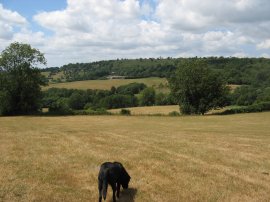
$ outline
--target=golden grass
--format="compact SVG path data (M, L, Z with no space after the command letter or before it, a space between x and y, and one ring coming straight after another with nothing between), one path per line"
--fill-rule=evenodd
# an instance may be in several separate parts
M227 116L197 116L175 117L127 116L77 116L55 117L0 117L0 201L97 201L98 196L97 185L97 176L100 164L105 161L119 161L123 163L131 176L130 190L123 192L119 201L125 202L134 201L152 201L156 202L177 201L270 201L270 145L270 113L256 113ZM111 202L111 188L107 196Z
M138 107L124 108L130 110L131 114L134 115L169 115L170 112L180 112L179 107L179 105L168 105L164 106L146 106ZM205 114L210 114L219 113L231 108L235 107L233 106L228 106L223 108L210 110L210 111ZM114 114L120 114L121 108L119 109L113 109L107 110L110 112Z
M179 112L179 106L177 105L170 105L166 106L154 106L140 107L124 108L130 110L131 114L134 115L156 115L158 114L163 115L167 115L171 112L175 111ZM112 109L107 111L115 114L119 114L121 110L122 109Z
M164 78L151 77L153 78L132 79L121 79L101 80L95 80L79 81L60 83L50 84L42 89L54 88L52 87L59 88L78 89L99 89L110 90L112 86L119 87L117 86L124 85L135 82L140 83L144 83L148 86L151 87L155 87L153 88L158 89L161 82L164 86L167 82L168 81ZM168 90L166 86L164 91Z

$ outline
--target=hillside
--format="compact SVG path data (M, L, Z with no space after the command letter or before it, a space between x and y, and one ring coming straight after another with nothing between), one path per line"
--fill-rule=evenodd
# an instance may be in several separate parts
M117 87L131 83L137 82L138 83L143 83L150 87L154 88L158 91L164 92L168 92L169 90L167 85L167 81L165 78L149 77L151 78L131 79L117 79L101 80L97 80L77 81L70 82L54 83L49 83L49 85L44 87L43 90L46 90L50 88L60 88L73 89L77 89L84 90L89 89L110 90L112 86Z
M158 59L151 58L149 59L130 59L112 60L87 63L78 63L65 65L59 68L57 67L43 69L42 72L51 83L59 82L74 81L88 80L105 79L109 76L122 76L126 78L135 78L158 77L168 77L175 71L176 67L181 66L181 63L191 60L195 60L199 58L157 58ZM206 62L210 68L222 74L229 84L249 84L253 82L269 82L270 72L270 59L260 58L235 58L213 57L206 58L200 58Z
M53 77L48 86L43 88L44 91L42 103L44 108L56 107L55 110L59 110L63 106L67 106L62 110L66 112L70 108L78 110L91 109L91 110L104 109L110 109L141 106L148 105L173 105L177 103L170 91L168 87L167 78L160 78L166 74L168 78L173 75L173 71L178 65L181 69L181 63L190 60L195 60L198 58L193 58L185 59L181 58L177 59L168 58L166 59L149 59L127 60L103 61L93 63L75 64L71 64L58 68L52 68L46 69L42 72L49 77ZM227 105L250 106L250 108L240 108L229 113L253 111L262 111L269 110L266 106L270 99L270 60L262 58L216 58L213 57L200 59L208 63L209 68L223 76L231 88L231 92L226 99ZM128 89L129 87L125 85L136 82L146 84L147 87L153 87L155 91L151 93L150 104L143 101L143 91L139 95L140 90L133 94L130 90L120 91L115 90L121 86ZM109 75L118 78L118 76L125 77L121 79L106 79ZM85 80L90 73L97 76L89 80ZM159 77L148 77L152 74L161 76ZM98 74L102 70L105 75ZM76 81L76 79L84 79L80 81ZM53 83L55 79L59 81ZM140 76L145 78L136 78ZM68 73L69 77L65 77Z

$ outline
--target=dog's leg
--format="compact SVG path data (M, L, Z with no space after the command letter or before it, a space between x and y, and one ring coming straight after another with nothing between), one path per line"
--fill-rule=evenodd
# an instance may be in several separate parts
M98 184L99 194L99 202L103 201L102 200L102 184L101 180L98 180Z
M103 199L106 200L107 191L108 187L108 184L107 179L105 179L103 180L102 191Z
M117 198L119 198L120 192L120 186L121 186L119 182L117 184L117 189L116 194Z
M116 202L115 191L116 193L116 186L113 182L112 186L113 194L113 202Z

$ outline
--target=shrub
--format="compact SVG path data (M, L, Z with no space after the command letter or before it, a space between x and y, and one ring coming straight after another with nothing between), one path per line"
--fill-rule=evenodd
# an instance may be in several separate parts
M154 88L150 87L145 88L140 94L140 98L139 101L141 106L151 106L155 104L155 98L156 94Z
M103 108L99 108L95 110L94 110L90 108L86 110L76 110L74 111L74 115L109 115L113 114L111 113L107 111L105 111L107 110Z
M52 103L51 104L49 107L49 113L51 114L55 114L64 115L73 114L73 112L69 107L67 98L61 98Z
M157 93L155 99L155 104L158 105L168 105L170 104L170 100L169 95L165 94L161 92L159 93Z
M125 107L130 107L137 106L137 102L138 102L136 97L132 95L126 95L116 94L114 95L108 96L100 100L99 105L101 107L108 109L120 108Z
M169 113L169 116L180 116L180 113L176 111L173 111Z
M243 113L260 112L266 111L270 111L270 102L264 102L260 103L247 106L244 106L236 108L226 110L223 112L218 113L216 114L225 115L232 114Z
M70 97L69 96L69 100L68 102L69 106L73 109L78 109L76 110L82 109L83 109L83 108L85 104L85 100L84 96L79 93L80 92L75 91L75 93L74 91Z
M120 114L123 115L131 115L131 111L127 109L121 109Z
M259 93L257 89L251 86L242 86L240 87L235 89L235 90L232 95L232 104L238 105L242 105L247 106L253 104L256 100Z
M93 104L91 103L86 103L84 107L84 110L91 109L93 106Z
M116 90L117 93L122 94L127 94L132 95L137 94L141 91L147 87L144 83L138 83L134 82L136 83L132 83L125 85L119 86Z

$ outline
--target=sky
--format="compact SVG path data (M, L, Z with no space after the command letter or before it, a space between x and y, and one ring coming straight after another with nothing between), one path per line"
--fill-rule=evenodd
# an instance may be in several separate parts
M0 0L0 51L4 50L9 44L15 41L28 44L44 53L47 60L47 67L64 65L70 63L76 63L123 58L176 57L202 57L213 56L236 57L270 57L270 0L264 0L134 0L48 0L44 1L30 0Z

